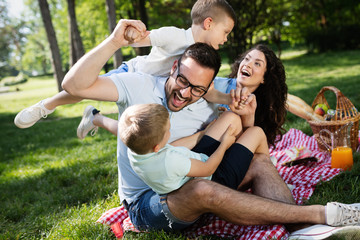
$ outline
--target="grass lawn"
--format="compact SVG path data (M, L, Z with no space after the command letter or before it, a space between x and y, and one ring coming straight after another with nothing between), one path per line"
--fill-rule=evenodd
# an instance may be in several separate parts
M115 103L89 101L60 107L52 114L29 129L18 129L12 122L18 111L56 93L57 91L55 80L50 77L31 78L27 83L10 87L10 92L0 94L0 239L115 239L109 228L95 222L105 211L119 205L117 191L116 138L102 129L93 137L88 137L81 141L76 138L76 127L80 121L83 109L90 103L112 118L117 118ZM329 85L336 86L360 110L360 51L333 52L313 55L307 55L302 52L289 51L283 53L283 61L286 68L289 89L290 93L300 97L310 105L322 86ZM355 152L354 157L355 164L352 170L342 174L329 182L325 182L319 185L308 203L324 204L329 201L338 201L347 203L360 202L360 154ZM125 239L187 239L181 236L164 234L160 231L149 234L139 234L125 233ZM286 129L297 128L310 135L312 134L310 127L306 121L289 113L285 127ZM326 95L330 105L335 106L335 97L330 93ZM225 65L220 74L225 75L229 73L229 67Z

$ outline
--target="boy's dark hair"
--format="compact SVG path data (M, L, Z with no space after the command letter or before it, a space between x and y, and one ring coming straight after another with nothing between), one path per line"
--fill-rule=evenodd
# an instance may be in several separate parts
M214 74L213 79L216 76L220 68L221 64L221 58L219 54L213 47L208 45L208 44L198 42L198 43L193 44L188 47L183 54L181 58L181 62L187 58L191 58L197 62L200 65L214 70Z
M207 17L211 17L212 18L216 21L222 21L218 19L225 17L224 16L224 13L229 17L236 23L236 15L234 10L229 3L225 0L200 0L196 1L192 8L191 12L191 16L193 24L201 24Z

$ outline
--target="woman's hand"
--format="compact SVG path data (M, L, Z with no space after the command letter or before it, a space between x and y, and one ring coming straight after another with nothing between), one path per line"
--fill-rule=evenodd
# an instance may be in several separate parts
M241 87L241 85L237 85L237 88L234 90L230 90L230 94L232 98L232 102L229 106L230 110L239 115L255 115L255 111L257 106L256 99L255 95L250 92L248 88L244 87Z

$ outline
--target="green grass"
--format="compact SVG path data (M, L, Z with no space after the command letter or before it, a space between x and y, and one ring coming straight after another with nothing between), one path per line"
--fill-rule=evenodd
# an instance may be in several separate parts
M109 228L95 222L105 211L119 205L117 191L116 138L106 131L100 130L96 136L78 140L76 136L76 129L85 106L91 104L100 109L109 116L117 118L115 103L98 102L86 100L81 103L60 107L47 118L27 129L19 129L14 126L13 119L18 111L44 98L51 96L57 92L55 80L50 77L33 78L21 85L11 86L8 93L0 94L0 239L115 239ZM360 51L333 52L313 55L307 55L300 51L296 52L287 51L283 53L283 61L287 72L289 92L300 97L310 105L322 86L329 85L337 86L359 109L360 105ZM352 170L341 175L328 182L321 183L307 204L319 203L324 204L329 201L339 201L347 203L360 202L360 157L357 152L354 156L355 164ZM125 239L187 239L180 235L168 235L162 232L153 232L148 234L125 233ZM311 130L307 122L289 113L285 128L298 128L311 136ZM229 73L229 65L224 65L220 73L224 76ZM335 104L334 97L329 93L330 104Z

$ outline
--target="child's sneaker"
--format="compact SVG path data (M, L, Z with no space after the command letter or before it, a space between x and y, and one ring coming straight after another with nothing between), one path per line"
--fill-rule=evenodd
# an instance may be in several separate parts
M44 106L43 101L45 100L41 100L41 101L29 107L24 109L17 114L14 120L15 125L20 128L28 128L32 126L39 120L42 118L46 118L47 116L48 115L55 111L55 109L49 110Z
M99 110L90 105L85 108L82 119L77 129L77 135L79 139L84 139L89 132L90 130L91 132L91 136L93 136L97 133L98 129L98 127L93 124L94 115L97 113L99 113Z
M331 226L351 226L360 225L360 204L344 204L335 202L331 202L326 204L326 223Z

